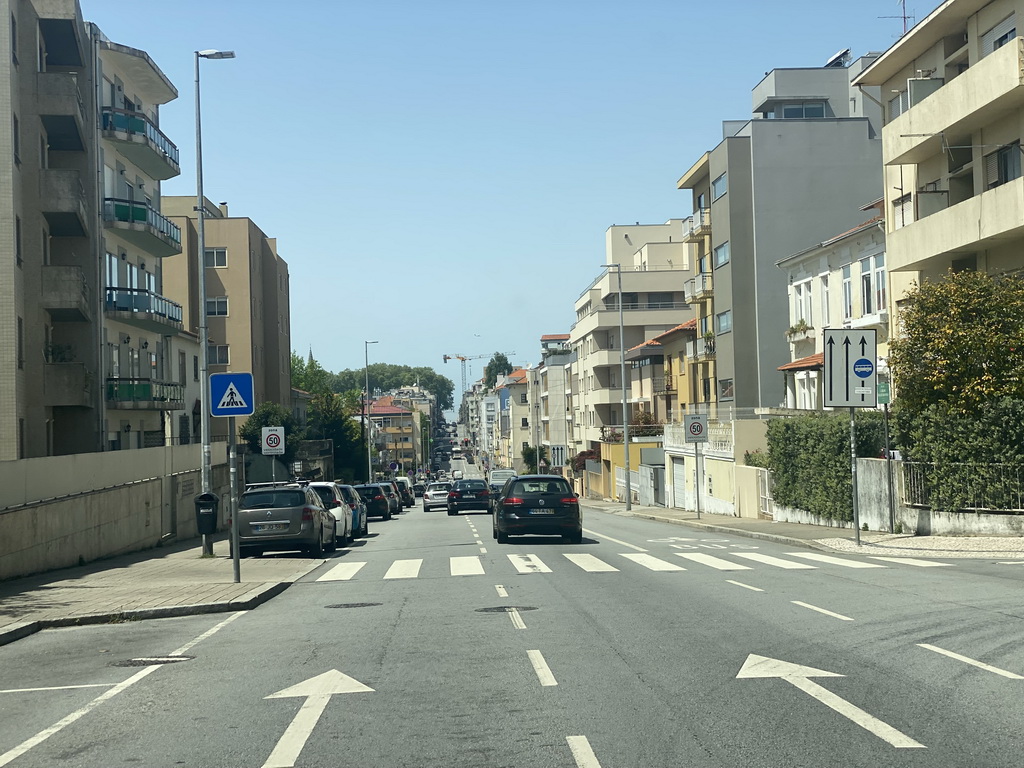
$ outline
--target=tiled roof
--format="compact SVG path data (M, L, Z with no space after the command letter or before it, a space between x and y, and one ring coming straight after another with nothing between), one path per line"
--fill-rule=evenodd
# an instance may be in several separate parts
M547 334L541 336L541 341L564 341L570 339L570 334Z
M655 339L657 338L652 338L626 351L630 352L639 349L646 347L659 347L662 345Z
M396 415L409 415L412 413L405 409L390 405L373 404L370 409L370 415L373 416Z
M824 360L824 353L822 352L796 360L778 367L778 371L792 371L815 370L823 368Z
M506 378L513 383L517 383L526 381L527 375L526 371L520 368L515 370L508 374Z
M695 318L667 330L653 338L656 339L661 339L675 333L683 331L696 330L697 326L697 320Z

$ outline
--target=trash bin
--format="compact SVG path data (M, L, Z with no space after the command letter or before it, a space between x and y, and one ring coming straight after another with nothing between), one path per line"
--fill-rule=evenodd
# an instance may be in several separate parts
M201 535L208 535L217 533L219 503L220 499L217 494L211 492L199 494L194 498L197 529L197 533Z

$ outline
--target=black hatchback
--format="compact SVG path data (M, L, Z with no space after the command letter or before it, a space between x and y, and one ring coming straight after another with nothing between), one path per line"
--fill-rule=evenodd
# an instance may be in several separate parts
M520 534L543 534L560 535L570 543L578 544L582 542L582 519L578 496L564 478L551 475L525 475L508 479L493 504L493 536L500 543L507 543L509 535Z

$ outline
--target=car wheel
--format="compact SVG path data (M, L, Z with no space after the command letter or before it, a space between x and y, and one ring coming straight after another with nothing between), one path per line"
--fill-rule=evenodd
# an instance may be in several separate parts
M583 539L582 531L577 531L572 533L564 535L563 538L566 542L573 544L581 544Z
M457 510L448 509L446 513L450 516L455 516L458 514Z
M323 529L321 528L318 536L314 544L307 549L309 556L314 559L322 558L324 553L323 534Z
M384 517L385 520L391 520L392 518L392 514L390 510L388 510Z
M508 543L509 539L509 535L505 532L500 530L495 531L495 536L499 544L504 544Z

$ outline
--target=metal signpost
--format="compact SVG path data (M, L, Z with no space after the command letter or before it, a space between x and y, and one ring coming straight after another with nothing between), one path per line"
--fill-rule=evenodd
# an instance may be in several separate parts
M893 492L892 455L890 444L889 417L890 389L889 382L877 382L877 402L883 406L884 424L885 453L887 474L887 487L890 527L890 532L895 533L896 526L895 521L895 505Z
M238 512L237 458L236 429L235 417L239 415L251 415L254 411L254 397L253 378L251 373L221 373L210 375L211 409L211 417L229 417L229 467L230 489L229 514L231 521L231 542L234 583L240 583L240 558Z
M853 521L856 543L861 545L860 532L856 459L855 408L877 408L877 349L876 330L824 329L824 406L833 408L848 407L850 412L850 439Z
M708 441L707 432L707 416L703 414L690 414L684 416L685 442L694 444L696 461L696 474L695 485L697 518L700 519L701 510L700 506L701 488L701 458L700 445Z

